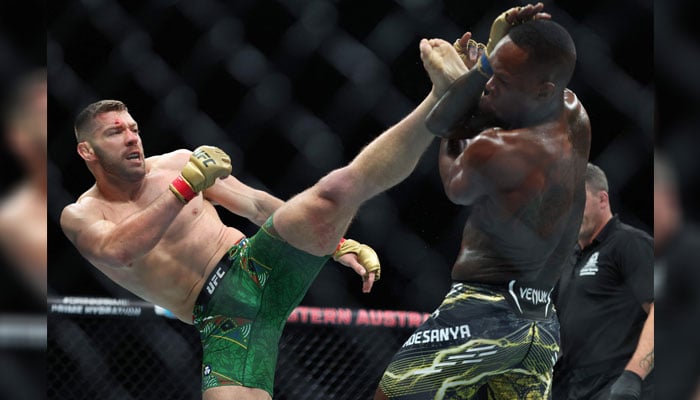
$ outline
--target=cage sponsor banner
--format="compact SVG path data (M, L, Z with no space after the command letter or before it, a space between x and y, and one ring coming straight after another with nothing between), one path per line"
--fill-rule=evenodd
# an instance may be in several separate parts
M123 299L84 297L64 297L60 298L48 298L48 312L51 314L64 314L80 316L105 316L128 317L142 317L147 312L155 316L156 308L151 304L146 302Z
M319 325L364 326L374 326L392 328L415 328L419 326L428 318L429 314L413 311L352 309L348 308L326 308L299 306L294 309L287 320L288 323ZM123 299L83 297L48 298L48 310L50 314L59 314L81 316L149 317L154 317L158 316L174 318L173 314L168 310L160 306L143 301Z
M294 309L288 319L288 323L302 323L320 325L343 325L366 326L399 327L410 327L414 328L419 326L428 318L429 314L412 311L378 310L353 309L345 308L327 308L307 307L301 306Z

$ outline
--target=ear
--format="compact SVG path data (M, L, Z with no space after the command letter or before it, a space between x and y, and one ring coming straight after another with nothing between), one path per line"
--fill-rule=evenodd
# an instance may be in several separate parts
M601 205L608 205L609 207L609 194L605 191L601 190L598 194L600 202L601 200Z
M538 86L537 93L537 97L542 100L545 100L553 96L556 87L554 83L548 81L543 83L542 83Z
M91 161L95 159L95 154L93 149L90 144L86 141L84 141L77 144L77 151L80 156L86 161Z

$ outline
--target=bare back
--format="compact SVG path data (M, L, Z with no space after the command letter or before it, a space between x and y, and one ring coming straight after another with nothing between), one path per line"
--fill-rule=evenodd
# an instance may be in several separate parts
M492 283L505 283L513 279L539 282L546 285L553 285L564 260L570 253L577 236L585 203L584 175L590 146L590 127L585 110L573 93L567 90L564 94L564 111L557 120L515 131L493 130L481 134L468 143L465 153L471 153L473 171L468 172L474 184L482 188L470 202L472 209L465 226L460 250L452 272L453 280Z
M137 195L129 201L107 199L96 184L72 204L66 207L61 220L63 228L69 238L89 261L112 280L139 296L171 311L184 322L191 323L193 306L206 277L229 248L244 236L241 232L222 223L213 205L200 195L188 203L177 215L153 249L126 267L114 267L100 262L90 255L89 241L82 238L100 230L107 230L145 208L166 191L170 182L176 177L189 158L188 152L175 152L146 159L146 174Z

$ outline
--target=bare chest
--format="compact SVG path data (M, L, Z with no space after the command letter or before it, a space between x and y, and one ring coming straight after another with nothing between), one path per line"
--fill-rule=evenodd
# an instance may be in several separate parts
M106 203L103 209L105 219L115 223L119 223L147 208L159 197L163 195L173 195L168 189L170 183L178 173L174 171L163 171L150 174L146 177L142 191L136 199L127 202L111 203ZM181 232L187 229L207 210L207 206L200 195L187 204L174 220L164 236L164 239L168 239L171 232Z

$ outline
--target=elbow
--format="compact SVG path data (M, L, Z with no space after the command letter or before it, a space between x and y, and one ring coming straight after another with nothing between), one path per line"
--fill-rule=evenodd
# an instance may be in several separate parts
M119 268L128 268L132 267L137 258L132 252L122 251L113 259L116 261L114 265Z
M261 190L256 190L255 193L257 199L254 204L254 214L249 219L258 226L262 226L272 214L285 203L281 200L276 198Z
M459 201L459 192L455 189L455 185L452 184L452 179L448 177L449 178L443 178L443 184L444 192L446 196L452 203L459 204L458 199Z
M256 225L260 227L264 225L267 220L274 211L275 210L269 210L262 205L258 204L256 206L256 212L248 219Z
M111 268L131 268L139 256L123 246L111 246L103 249L103 251L95 257L95 264L105 266Z
M448 187L445 187L445 192L446 196L451 202L455 204L462 205L464 204L462 200L463 200L461 195L457 192Z
M454 179L444 183L444 190L447 198L453 203L459 205L464 205L464 206L472 204L479 196L464 182L460 182Z
M102 264L109 266L111 268L128 268L132 267L136 259L133 255L125 251L117 253L102 258Z
M318 199L332 207L342 207L344 203L352 202L356 201L355 197L362 197L358 195L359 189L363 188L362 182L356 177L362 173L357 173L352 165L333 171L321 179L317 185L318 190L317 193Z
M446 190L446 195L451 202L457 205L468 206L474 203L477 197L466 195L463 193L447 192Z

